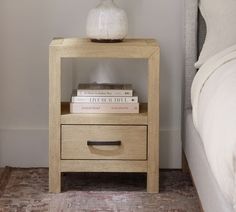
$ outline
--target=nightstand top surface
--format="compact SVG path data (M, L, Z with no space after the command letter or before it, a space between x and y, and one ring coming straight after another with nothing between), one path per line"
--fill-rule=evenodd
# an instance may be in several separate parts
M103 47L112 46L121 47L125 46L140 47L157 47L159 46L155 39L126 39L122 42L118 43L101 43L91 42L89 39L85 38L54 38L51 43L50 46L64 47L79 46L99 46L97 47L105 46Z
M153 39L126 39L122 42L118 43L100 43L92 42L88 39L84 38L54 38L50 45L50 49L53 51L55 50L60 58L76 58L80 57L89 58L150 58L153 53L161 51L157 42Z

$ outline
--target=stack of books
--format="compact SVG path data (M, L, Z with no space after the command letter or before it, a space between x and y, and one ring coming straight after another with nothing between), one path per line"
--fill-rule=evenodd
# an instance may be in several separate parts
M104 83L106 84L91 83L93 84L79 84L77 89L72 97L70 105L70 112L73 113L139 113L139 105L137 96L133 96L134 92L131 84L110 84Z

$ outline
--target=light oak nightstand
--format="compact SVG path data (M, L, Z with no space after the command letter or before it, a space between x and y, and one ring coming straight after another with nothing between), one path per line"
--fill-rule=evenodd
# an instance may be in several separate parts
M50 43L49 90L49 191L56 193L61 191L61 172L142 172L147 173L147 192L159 192L159 59L160 53L158 44L153 39L128 39L120 43L92 43L88 39L70 38L64 39L55 39ZM140 105L140 114L69 114L69 103L61 103L61 62L62 58L117 58L144 59L148 59L148 103ZM112 142L113 145L103 146L94 146L89 140Z

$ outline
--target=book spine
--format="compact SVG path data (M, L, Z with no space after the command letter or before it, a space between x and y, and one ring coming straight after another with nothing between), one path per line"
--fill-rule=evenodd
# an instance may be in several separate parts
M93 96L91 97L96 96L120 96L118 97L122 96L126 97L129 96L133 96L133 90L114 90L110 89L104 90L86 90L78 89L77 92L77 96Z
M139 113L139 103L127 104L99 104L81 103L71 103L70 106L70 112L73 113Z
M72 96L72 97L71 101L75 103L108 103L138 103L138 98L137 96L133 97L86 97Z

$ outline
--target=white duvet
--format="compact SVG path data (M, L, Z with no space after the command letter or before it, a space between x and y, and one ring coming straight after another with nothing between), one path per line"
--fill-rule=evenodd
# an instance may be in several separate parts
M191 95L192 101L194 123L202 139L205 150L210 166L218 184L226 199L233 205L236 211L236 45L235 45L221 52L210 59L201 67L196 75L192 85Z

